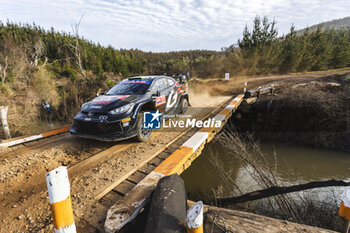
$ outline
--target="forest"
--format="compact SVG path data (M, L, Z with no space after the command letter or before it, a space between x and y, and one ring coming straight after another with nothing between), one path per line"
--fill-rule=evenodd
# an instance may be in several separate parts
M282 73L321 70L345 67L350 64L350 35L349 28L334 29L330 28L323 29L321 24L312 31L306 28L303 32L298 34L294 26L290 27L290 32L286 35L279 36L276 27L276 21L269 21L267 17L262 18L258 16L254 19L252 31L246 26L243 32L242 38L238 40L237 46L231 46L220 51L196 50L158 53L146 52L136 49L116 49L111 46L105 47L79 36L79 24L73 29L73 33L58 32L53 29L46 30L37 25L6 23L0 23L0 75L2 83L7 82L12 82L14 78L21 76L27 65L32 67L43 66L57 76L66 76L74 81L79 75L86 76L89 72L94 76L102 76L108 73L125 77L138 74L157 74L190 73L201 78L214 77L220 77L226 72L230 72L234 75L255 75L273 73Z

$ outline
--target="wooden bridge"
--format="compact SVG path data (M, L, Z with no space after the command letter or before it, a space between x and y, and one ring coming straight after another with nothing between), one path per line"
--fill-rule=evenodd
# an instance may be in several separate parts
M147 162L135 172L114 187L104 196L97 197L102 204L111 200L117 199L116 203L112 205L108 211L105 223L105 232L116 232L136 218L136 217L145 206L149 200L149 195L156 186L160 178L176 173L180 174L191 165L191 164L200 154L206 143L210 142L226 123L233 113L243 101L244 95L238 95L227 102L222 106L218 107L215 112L206 117L214 118L217 121L221 121L221 127L202 128L197 131L189 130L181 134L178 139L163 151L155 155L154 158Z

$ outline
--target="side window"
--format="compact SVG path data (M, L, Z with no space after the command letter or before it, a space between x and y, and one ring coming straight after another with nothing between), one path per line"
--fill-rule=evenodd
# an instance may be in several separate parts
M169 87L168 82L166 78L164 78L162 79L165 85L165 88L168 88Z
M175 83L174 80L170 79L167 79L168 83L168 87L174 86Z
M154 92L162 90L166 88L166 84L164 83L163 79L160 79L156 80L152 88L153 93Z

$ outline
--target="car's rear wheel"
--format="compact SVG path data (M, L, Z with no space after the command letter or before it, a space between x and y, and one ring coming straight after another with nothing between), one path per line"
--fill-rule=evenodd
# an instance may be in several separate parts
M141 112L138 116L137 126L136 126L137 133L136 140L142 142L148 140L152 133L152 129L145 129L143 125L143 113Z
M187 99L183 98L182 100L181 107L181 113L184 114L186 113L189 107L189 104Z

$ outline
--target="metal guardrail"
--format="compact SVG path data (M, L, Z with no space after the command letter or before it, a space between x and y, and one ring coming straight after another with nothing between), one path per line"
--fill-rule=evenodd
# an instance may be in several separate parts
M261 94L271 93L272 94L274 93L275 87L273 83L270 87L264 87L266 88L258 87L258 89L252 90L245 91L244 95L244 98L256 97L260 97ZM245 90L246 90L246 83L245 85Z

